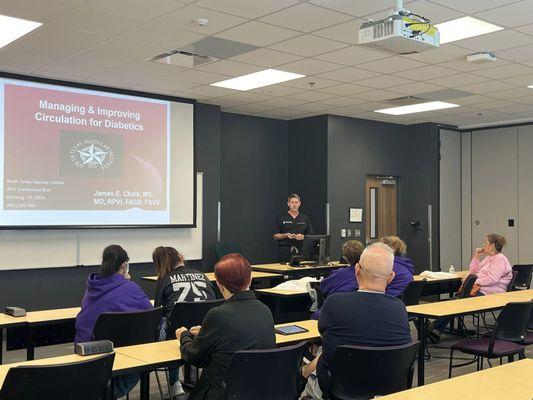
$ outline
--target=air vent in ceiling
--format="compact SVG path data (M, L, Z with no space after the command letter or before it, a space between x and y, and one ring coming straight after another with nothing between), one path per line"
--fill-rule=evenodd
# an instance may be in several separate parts
M420 97L412 96L404 96L402 97L387 99L380 102L384 103L399 106L415 104L425 102L425 99Z
M153 57L149 60L153 61L158 62L165 64L172 65L189 68L193 68L198 66L218 60L217 58L213 57L177 49L171 50Z

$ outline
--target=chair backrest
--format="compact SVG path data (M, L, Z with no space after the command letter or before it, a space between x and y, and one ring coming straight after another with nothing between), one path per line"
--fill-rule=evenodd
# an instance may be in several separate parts
M426 284L427 280L423 279L424 280L415 280L411 281L405 289L402 295L402 300L406 306L418 305L423 290Z
M93 400L104 399L111 375L115 354L111 353L97 358L79 362L57 365L23 366L11 368L8 372L0 392L0 398L5 399L30 400L41 399L62 399Z
M224 303L225 299L218 299L214 300L197 302L184 302L175 304L169 318L169 321L173 331L181 327L190 328L197 325L201 325L202 322L209 310Z
M301 361L308 342L303 342L296 345L266 350L250 350L236 352L232 358L225 375L226 393L226 399L237 400L294 400L298 398L298 385L300 378Z
M527 289L531 287L531 283L533 271L533 264L529 265L514 265L512 268L513 270L519 272L515 282L515 287L519 289Z
M242 254L242 247L240 244L236 243L225 243L221 242L216 244L215 249L216 254L218 259L220 260L223 256L228 255L226 254L237 253Z
M533 330L533 310L532 308L531 312L527 328L529 330Z
M527 302L518 302L508 303L503 309L496 320L494 329L489 346L489 353L492 353L494 342L496 339L515 342L520 342L527 336L527 328L533 308L533 301Z
M112 341L115 347L120 347L152 342L156 341L162 314L162 306L154 309L130 312L118 312L102 313L96 322L93 334L95 340L102 340L106 339Z
M466 298L471 297L471 292L474 285L477 279L477 275L469 274L464 280L457 297L460 298Z
M507 292L510 292L515 290L516 282L518 274L519 273L515 270L513 270L512 273L512 278L507 288Z
M419 348L419 342L413 342L405 345L386 347L338 346L336 350L330 367L331 377L329 392L329 399L334 400L369 399L379 395L385 395L411 388L415 356Z

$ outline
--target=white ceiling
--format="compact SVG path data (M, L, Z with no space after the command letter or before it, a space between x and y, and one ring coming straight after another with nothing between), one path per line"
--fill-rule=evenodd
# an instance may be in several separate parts
M394 5L394 0L60 0L0 0L0 14L44 22L42 27L0 50L0 70L11 72L160 93L196 99L221 106L226 111L277 118L290 119L328 113L404 124L434 122L463 126L533 119L533 90L526 87L533 84L533 0L405 0L407 8L438 22L469 15L501 25L505 30L444 45L438 49L410 56L394 56L357 46L357 30L364 19L385 17ZM195 42L209 35L254 45L260 48L236 57L189 69L147 61L154 55ZM450 88L471 92L471 96L454 99L462 107L399 117L376 114L374 110L388 107L384 100ZM245 92L209 86L213 82L269 67L309 75L302 79ZM480 64L466 63L465 56L477 51L494 51L499 59L496 63ZM206 17L211 22L205 27L196 26L193 20Z

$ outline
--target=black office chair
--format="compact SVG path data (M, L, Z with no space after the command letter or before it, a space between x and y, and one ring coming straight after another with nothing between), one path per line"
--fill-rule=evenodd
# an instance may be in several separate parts
M326 298L320 288L320 286L321 282L309 282L310 287L314 290L316 294L317 304L318 310L320 310Z
M483 361L486 357L490 367L490 359L508 357L511 362L515 354L522 358L526 358L524 353L525 347L521 342L527 337L527 328L533 307L533 301L528 302L522 302L508 303L503 309L496 320L494 329L490 337L485 337L461 341L451 346L449 365L449 378L451 378L452 368L471 364L471 362L453 365L453 355L454 351L459 351L476 357L477 365L477 370L483 369Z
M116 312L102 313L96 322L93 334L95 340L102 340L106 339L112 341L115 347L120 347L147 343L156 341L158 336L158 329L161 321L162 311L162 307L152 309L132 312Z
M112 341L115 347L129 346L157 341L159 328L163 311L162 307L152 309L130 312L116 312L102 313L97 320L93 332L94 340L102 340L106 339ZM161 392L161 386L159 380L156 374L159 388Z
M371 399L376 396L385 395L411 388L414 368L414 361L419 348L419 342L413 342L405 345L385 347L343 346L338 346L336 350L330 367L331 377L329 388L329 400L337 400Z
M102 356L84 361L57 365L23 366L11 368L8 372L0 392L0 398L4 400L67 399L86 400L94 400L105 399L108 394L107 390L111 375L115 354L111 353Z
M171 327L171 332L172 332L181 327L190 328L197 325L201 325L204 318L210 309L220 305L225 302L225 299L218 299L214 300L195 302L184 302L175 304L169 318L169 322Z
M517 271L518 275L515 282L515 288L519 290L529 289L531 287L531 283L533 271L533 265L530 264L526 265L515 265L512 267L513 271Z
M215 250L218 260L219 260L224 256L228 254L235 253L237 253L242 254L242 247L240 244L236 243L226 243L220 242L215 245Z
M518 271L514 270L512 272L512 278L507 288L507 292L511 292L516 290L516 283L518 276Z
M475 283L477 279L477 275L471 274L469 274L465 279L460 288L457 294L457 298L461 299L471 297L471 293Z
M402 300L406 306L418 305L422 293L427 281L426 278L422 280L415 280L411 281L405 289L401 297Z
M176 329L183 327L189 328L202 324L202 322L209 310L224 303L225 299L218 299L214 300L197 302L188 302L176 303L168 319L168 325L171 329L167 329L167 338L174 338L173 336ZM184 364L184 382L186 387L192 388L191 368L191 364Z
M296 345L276 349L262 350L250 350L236 352L232 358L225 376L226 392L226 400L232 400L296 400L299 396L299 382L301 378L300 370L304 352L308 342L303 342Z

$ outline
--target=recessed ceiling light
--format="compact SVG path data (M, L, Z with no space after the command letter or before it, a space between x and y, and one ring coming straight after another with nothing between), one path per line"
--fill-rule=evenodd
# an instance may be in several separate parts
M23 36L37 28L42 25L42 23L1 15L0 16L0 48L1 48Z
M505 28L468 16L435 25L440 33L440 44L443 44L455 41L482 35L485 34L495 32Z
M529 85L528 88L533 89L533 85Z
M272 69L267 69L261 71L226 80L211 84L211 86L214 86L244 91L279 83L305 77L305 75L288 72Z
M460 106L456 104L437 101L432 101L434 102L429 102L409 105L384 109L376 110L374 112L393 115L401 115L437 110L458 107Z

